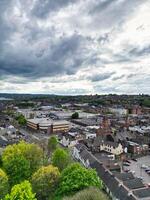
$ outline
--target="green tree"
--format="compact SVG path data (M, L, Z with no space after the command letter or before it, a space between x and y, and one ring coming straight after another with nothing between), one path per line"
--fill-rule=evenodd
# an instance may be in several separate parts
M150 107L150 98L144 98L142 101L141 105L143 106Z
M86 189L85 189L77 193L72 197L67 197L62 200L108 200L108 198L102 191L97 188L91 188L93 187Z
M49 138L48 143L48 152L54 152L52 151L56 150L58 143L57 138L54 136L53 136Z
M78 119L79 118L79 114L80 113L76 112L72 114L72 119Z
M42 164L43 160L43 150L36 144L30 144L23 141L22 141L17 145L18 149L22 152L22 154L25 158L25 159L29 161L30 165L30 171L32 175Z
M27 121L25 117L22 115L20 115L16 117L16 119L20 125L26 125Z
M1 169L0 170L0 199L1 199L7 194L9 189L8 178L5 172Z
M25 181L12 187L11 192L11 193L5 196L4 200L36 200L35 195L32 191L32 188L30 183L28 182L30 181Z
M68 165L69 163L70 165L71 160L70 156L68 152L61 148L59 148L55 150L52 156L52 160L51 160L53 165L57 167L59 167L57 168L61 171L67 167Z
M8 175L9 179L9 181L11 185L19 183L24 180L29 178L33 172L34 172L41 166L42 162L42 151L37 145L33 144L29 144L23 141L22 141L18 144L10 145L6 147L2 155L3 166Z
M91 186L96 187L102 188L102 183L97 175L96 171L92 169L87 169L79 164L80 163L75 163L70 165L65 169L64 170L61 175L60 182L57 192L57 195L63 196L73 194L78 191L82 190L83 189Z
M45 167L41 167L38 171L33 174L31 181L33 187L33 191L36 193L36 197L39 199L45 200L46 199L51 195L53 195L55 190L58 183L59 177L60 177L60 173L57 167L55 167L51 165Z
M3 162L3 166L5 170L7 173L9 180L10 185L14 185L21 182L30 177L30 165L29 163L21 154L17 153L15 154L8 160L4 158Z

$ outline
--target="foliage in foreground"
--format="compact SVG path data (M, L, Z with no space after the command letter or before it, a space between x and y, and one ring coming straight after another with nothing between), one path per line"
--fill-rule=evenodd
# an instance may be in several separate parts
M39 169L38 171L33 174L31 182L32 182L33 191L36 193L36 197L39 199L45 200L46 199L51 195L55 193L54 192L58 183L59 177L60 177L60 173L57 167L55 167L51 165L45 167L44 166Z
M61 148L59 148L55 150L52 156L52 165L56 166L61 171L64 169L70 164L71 160L70 156L68 152Z
M35 195L32 191L32 188L30 183L28 182L30 181L25 181L20 184L18 184L12 187L11 192L11 193L5 196L4 200L36 200Z
M0 199L4 197L8 192L9 185L8 184L8 178L5 172L1 169L0 170Z
M91 186L96 187L102 188L102 184L98 176L97 175L96 171L92 169L87 169L79 164L80 163L75 163L70 165L62 172L61 177L59 187L57 191L57 195L60 196L58 195L62 196L74 194L74 193L83 189Z
M7 146L4 151L2 155L2 166L4 171L0 171L0 193L4 196L0 196L4 200L35 200L36 198L39 200L52 200L56 199L62 200L63 197L73 195L77 192L90 187L97 187L102 188L102 184L101 181L97 175L96 171L91 169L87 169L78 163L71 163L72 161L69 153L65 150L61 148L56 149L52 155L52 165L43 166L43 152L37 145L33 144L29 144L25 142L21 141L20 143L12 145ZM8 195L9 185L11 188L11 193ZM31 184L27 181L27 180L31 180ZM33 186L33 192L31 191ZM1 193L1 189L3 192L5 193ZM5 172L8 174L6 176ZM32 193L35 192L35 194Z
M104 193L97 188L87 188L89 189L85 189L75 194L74 196L70 197L63 198L63 200L108 200L108 199Z
M8 176L10 185L14 185L19 183L29 178L33 172L34 172L38 169L41 164L42 156L42 151L37 145L33 144L29 144L22 141L18 144L10 145L6 147L2 155L3 167L5 170Z

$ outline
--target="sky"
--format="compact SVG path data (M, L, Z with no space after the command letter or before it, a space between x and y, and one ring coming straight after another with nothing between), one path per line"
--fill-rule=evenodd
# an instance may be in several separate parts
M0 92L23 93L31 93L62 94L66 95L103 94L113 93L120 94L137 94L141 93L150 94L150 0L0 0Z

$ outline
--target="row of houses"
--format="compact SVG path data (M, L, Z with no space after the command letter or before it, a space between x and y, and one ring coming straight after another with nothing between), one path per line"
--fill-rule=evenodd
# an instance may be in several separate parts
M87 168L92 168L96 170L98 175L103 182L105 190L110 197L114 200L150 200L150 189L148 186L144 185L140 178L136 178L134 177L132 173L128 173L122 172L124 173L118 172L114 172L110 171L107 167L103 165L103 163L98 160L94 155L89 152L83 144L78 144L73 148L72 153L73 157L81 163Z

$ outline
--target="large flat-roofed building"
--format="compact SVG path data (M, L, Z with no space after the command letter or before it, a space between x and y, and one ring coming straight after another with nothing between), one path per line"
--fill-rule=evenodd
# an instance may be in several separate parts
M97 114L89 113L84 112L80 110L75 110L77 111L51 111L50 113L50 117L54 117L56 119L60 119L64 120L67 119L71 119L71 117L74 112L78 112L79 114L79 118L93 118L97 116Z
M64 132L68 132L69 130L70 125L68 121L62 120L57 120L59 121L54 121L52 122L50 131L51 133Z
M68 131L70 127L70 123L68 121L62 120L53 120L49 118L35 118L33 119L28 119L27 122L27 126L32 129L37 130L47 131L49 133L63 132L67 132Z
M32 119L28 119L27 122L27 126L33 129L37 130L41 129L39 130L47 130L50 125L51 127L52 121L52 120L48 118L36 118Z

